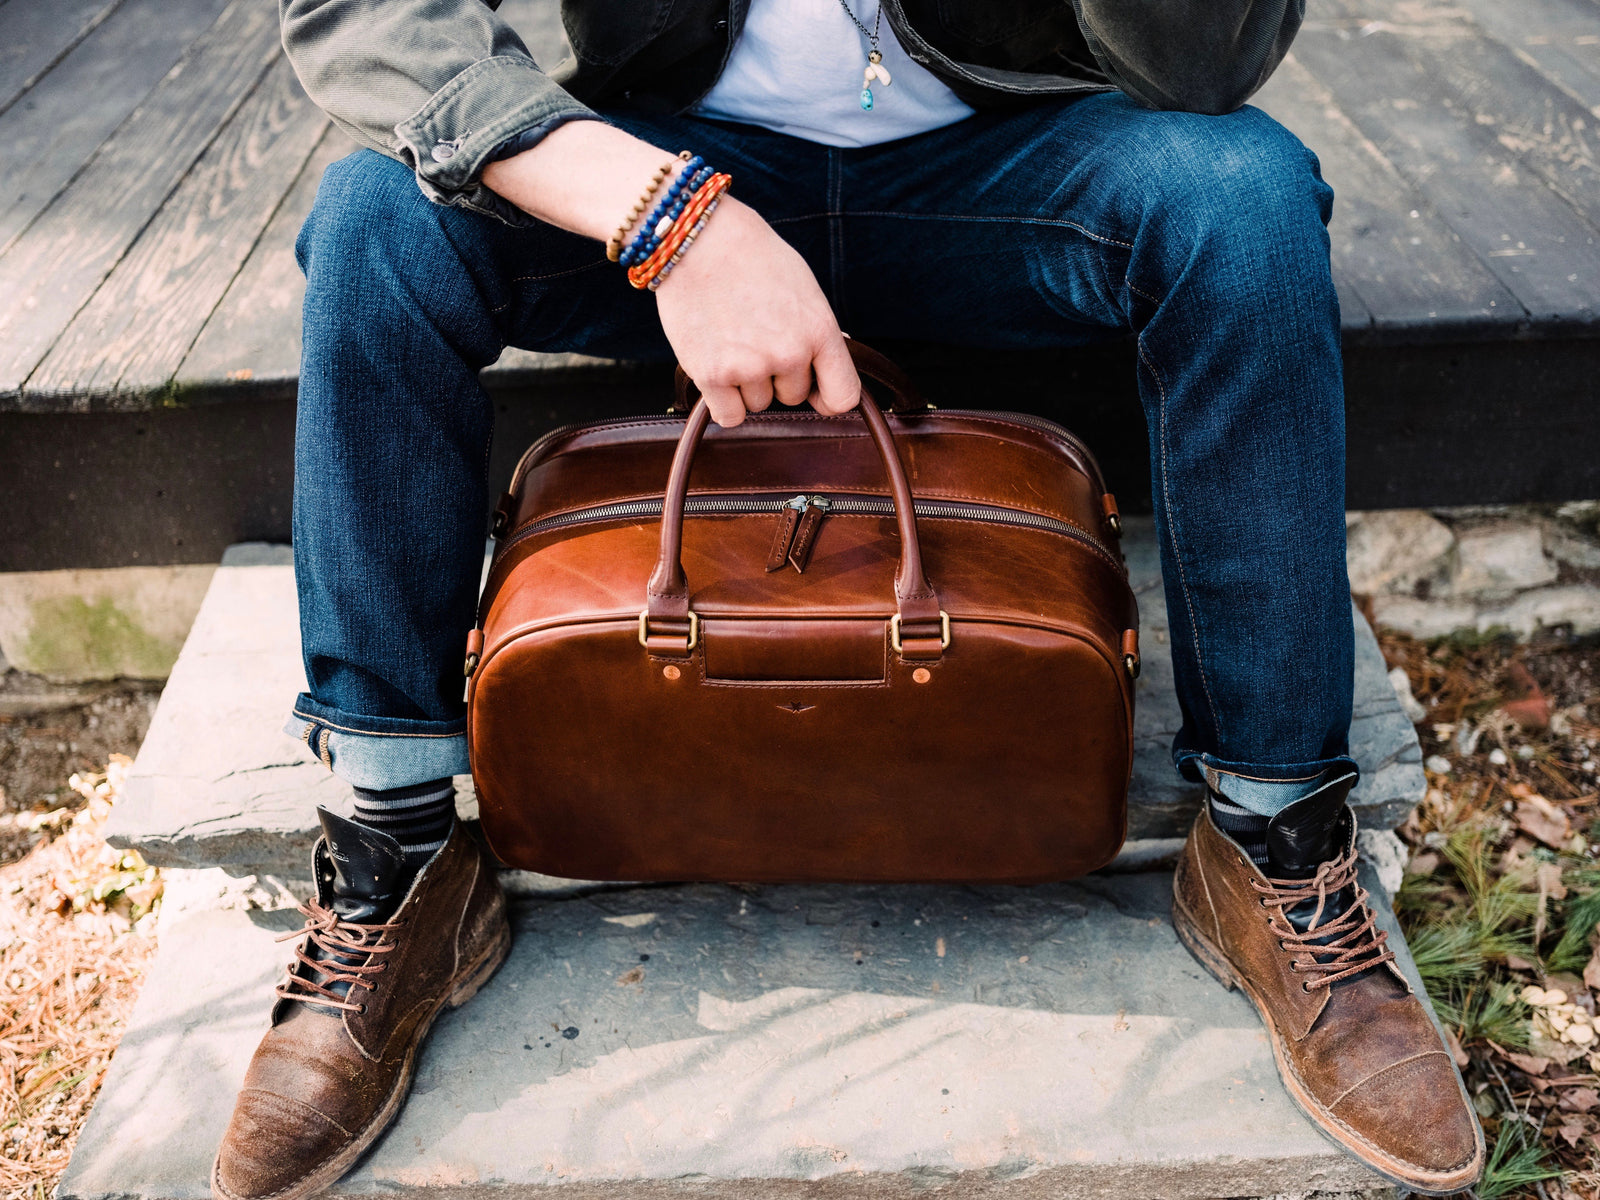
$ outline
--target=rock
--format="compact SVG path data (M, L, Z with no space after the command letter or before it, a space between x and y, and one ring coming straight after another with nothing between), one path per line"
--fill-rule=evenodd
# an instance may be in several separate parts
M1409 854L1406 846L1392 830L1359 829L1357 836L1358 852L1371 866L1390 901L1401 886L1405 874Z
M1380 626L1424 640L1432 640L1476 627L1478 610L1476 605L1462 601L1428 601L1409 596L1380 596L1373 597L1372 605L1375 622Z
M1408 720L1414 725L1423 721L1426 717L1426 711L1420 702L1416 700L1412 691L1408 675L1403 667L1395 667L1388 674L1388 679L1394 690L1402 711Z
M1453 768L1450 761L1443 756L1435 754L1427 757L1424 762L1425 771L1435 774L1450 774Z
M202 565L0 573L0 652L13 668L41 675L58 684L117 679L166 679L203 599L215 567Z
M1541 631L1565 628L1575 637L1585 637L1600 632L1600 587L1593 584L1571 584L1526 591L1504 605L1479 611L1474 624L1481 634L1503 629L1525 639Z
M1423 510L1396 510L1355 513L1347 515L1347 560L1351 588L1357 595L1410 594L1421 580L1443 580L1450 568L1455 536L1448 526Z
M1544 551L1557 561L1582 570L1600 570L1600 539L1591 532L1585 534L1578 526L1557 520L1545 521L1542 527Z
M1456 562L1447 584L1447 594L1450 598L1477 601L1504 600L1521 591L1549 584L1557 578L1558 568L1545 554L1542 532L1534 522L1511 519L1467 526L1456 531Z
M511 957L468 1006L444 1012L418 1061L415 1088L392 1128L337 1186L337 1195L411 1200L556 1194L612 1200L771 1200L776 1197L1182 1198L1352 1192L1383 1185L1312 1126L1283 1089L1257 1014L1239 991L1225 991L1180 945L1169 922L1171 874L1143 873L1032 887L647 887L579 899L514 902ZM289 952L272 937L299 925L294 913L235 908L192 912L162 932L158 956L57 1194L61 1200L202 1200L215 1147ZM1378 880L1364 864L1361 878L1408 976L1415 972Z

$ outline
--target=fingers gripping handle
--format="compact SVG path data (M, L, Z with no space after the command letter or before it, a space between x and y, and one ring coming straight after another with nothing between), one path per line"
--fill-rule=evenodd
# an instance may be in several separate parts
M924 410L927 405L912 380L902 369L886 356L851 338L846 344L859 374L880 383L889 394L891 411L901 414ZM687 414L701 393L680 365L675 371L675 400L670 412Z
M690 610L688 586L681 563L683 513L694 456L709 423L709 410L702 398L692 409L674 457L664 498L659 559L648 585L647 606L641 617L640 640L653 653L680 657L692 650L698 634L698 621ZM937 659L948 641L948 618L942 618L938 598L924 576L911 491L887 420L869 396L856 409L866 422L888 478L901 545L901 555L895 579L897 617L893 623L898 653L906 659Z

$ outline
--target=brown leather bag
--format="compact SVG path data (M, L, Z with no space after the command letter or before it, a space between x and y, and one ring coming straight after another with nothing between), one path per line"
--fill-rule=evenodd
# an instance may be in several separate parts
M528 449L496 514L497 548L468 650L470 750L484 832L509 865L569 878L649 880L1034 882L1072 877L1108 863L1124 840L1137 656L1137 609L1118 548L1118 511L1087 448L1051 421L1000 412L933 410L886 358L852 343L858 369L895 400L887 418L868 395L852 413L826 417L807 409L754 415L734 429L710 428L703 400L688 415L607 420L556 430Z

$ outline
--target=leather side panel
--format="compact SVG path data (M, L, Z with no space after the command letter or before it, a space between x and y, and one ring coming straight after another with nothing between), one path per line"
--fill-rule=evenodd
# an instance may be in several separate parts
M501 644L475 676L469 735L484 829L499 856L515 866L576 878L1028 882L1072 877L1105 864L1122 844L1131 753L1131 708L1117 664L1080 637L1013 626L957 623L950 649L917 682L914 665L891 659L885 683L875 686L799 683L781 689L707 685L703 646L685 660L653 660L638 644L635 623L620 620L527 633Z
M709 682L721 680L754 683L809 681L883 681L890 652L884 620L799 619L706 620L701 623L705 672Z

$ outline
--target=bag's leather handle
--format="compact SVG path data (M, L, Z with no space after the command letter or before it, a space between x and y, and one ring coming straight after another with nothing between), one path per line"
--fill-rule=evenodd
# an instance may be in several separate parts
M692 409L675 454L664 499L659 559L648 586L647 606L640 618L640 639L651 653L680 658L693 650L698 638L698 619L690 612L688 586L681 562L683 512L694 456L709 423L710 413L703 398ZM938 597L924 576L912 496L887 419L865 391L857 410L865 420L888 477L901 544L901 556L895 579L897 614L892 626L896 652L906 659L938 659L949 641L948 620L940 610Z
M902 414L925 410L927 406L913 381L902 369L886 356L860 342L847 338L846 344L859 374L882 384L890 396L892 412ZM699 396L699 390L682 368L678 366L675 371L675 400L669 412L687 414Z

